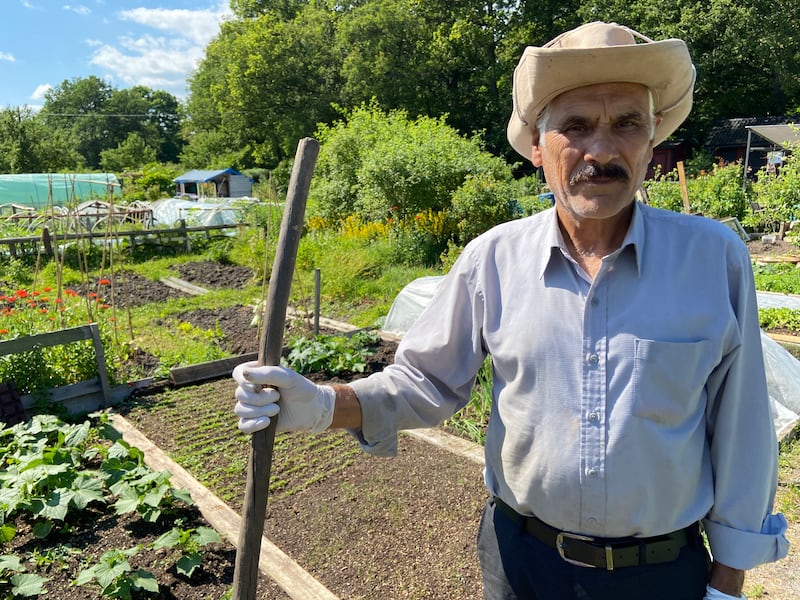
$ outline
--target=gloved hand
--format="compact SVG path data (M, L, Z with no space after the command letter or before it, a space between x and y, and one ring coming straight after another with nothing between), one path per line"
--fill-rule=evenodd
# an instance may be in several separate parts
M707 584L706 593L703 600L737 600L744 599L746 600L746 596L743 594L737 597L726 594L714 588Z
M271 418L279 414L277 427L277 431L307 431L313 433L318 433L328 428L332 422L335 402L335 391L329 386L317 385L294 371L283 366L258 366L256 362L249 362L237 366L233 371L233 377L238 385L235 392L236 405L233 412L240 418L238 428L245 433L253 433L267 427Z

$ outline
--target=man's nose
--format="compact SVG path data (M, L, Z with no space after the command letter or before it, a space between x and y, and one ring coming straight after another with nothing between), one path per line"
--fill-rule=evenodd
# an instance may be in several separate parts
M605 127L598 127L586 141L584 156L585 162L594 162L601 165L607 164L620 156L612 135Z

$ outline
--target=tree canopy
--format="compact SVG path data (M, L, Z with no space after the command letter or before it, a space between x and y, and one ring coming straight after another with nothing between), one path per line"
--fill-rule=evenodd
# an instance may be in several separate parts
M565 30L592 20L614 21L632 27L653 39L676 37L686 40L698 72L693 112L676 136L699 148L714 122L721 118L797 114L800 107L800 4L791 0L678 0L668 3L651 0L464 0L460 2L437 0L230 0L233 17L224 22L189 81L189 95L184 104L169 93L140 86L119 90L98 77L66 79L49 92L38 115L25 107L5 109L0 116L0 167L8 171L103 167L152 158L163 163L181 162L195 168L273 169L291 160L299 138L315 134L320 124L331 125L345 112L374 101L385 111L402 110L411 119L426 117L441 119L467 138L479 132L487 150L511 163L517 159L506 141L505 130L511 107L512 72L526 45L541 45Z

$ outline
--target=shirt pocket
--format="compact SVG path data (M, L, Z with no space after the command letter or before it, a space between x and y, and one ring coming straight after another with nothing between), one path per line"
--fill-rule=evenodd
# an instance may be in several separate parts
M677 425L691 418L705 402L705 385L713 367L712 343L707 340L692 342L668 342L640 339L635 339L635 346L633 375L633 415L666 425Z

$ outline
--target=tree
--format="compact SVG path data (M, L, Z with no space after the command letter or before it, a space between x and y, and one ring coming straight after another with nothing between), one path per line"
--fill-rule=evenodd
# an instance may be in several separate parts
M40 114L50 128L65 130L75 141L76 149L90 168L99 168L100 152L109 146L107 141L108 125L103 115L103 111L112 93L112 87L96 76L66 80L46 93L45 102Z
M29 173L48 172L77 168L81 162L80 157L73 147L68 135L60 130L50 128L28 108L5 108L0 113L0 171L8 173Z
M116 148L134 132L138 133L143 141L154 150L159 160L167 162L177 160L181 149L180 128L182 113L178 100L169 93L140 86L119 90L97 77L67 79L46 94L45 103L39 115L50 129L63 131L74 140L75 148L89 168L100 168L102 151Z
M259 166L273 167L293 155L299 138L311 135L319 122L330 121L334 115L332 104L337 98L338 78L333 63L333 31L330 11L307 4L294 20L287 21L271 11L247 21L224 25L221 36L209 44L207 57L200 66L190 85L192 97L189 103L194 132L218 128L231 137L231 149L246 149L248 164L236 165L240 168ZM199 106L206 115L195 119L194 110ZM218 113L216 126L209 113Z
M115 148L101 151L101 165L103 169L107 171L122 172L132 170L140 167L147 163L156 162L156 152L152 147L148 146L140 134L136 132L131 132L126 139Z

